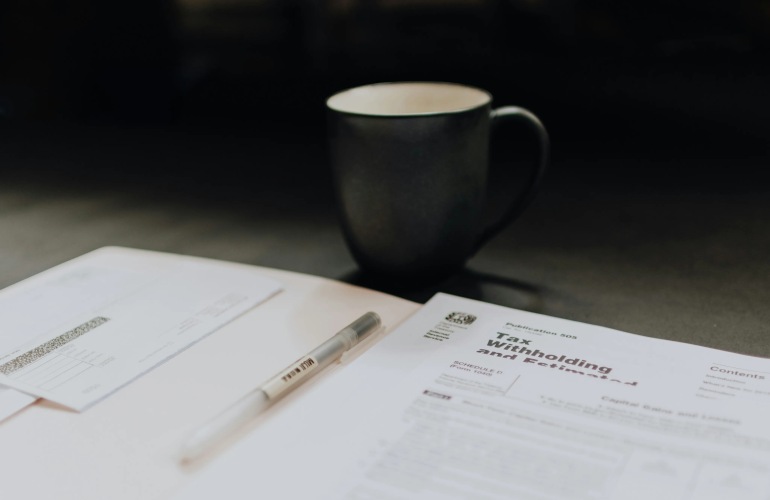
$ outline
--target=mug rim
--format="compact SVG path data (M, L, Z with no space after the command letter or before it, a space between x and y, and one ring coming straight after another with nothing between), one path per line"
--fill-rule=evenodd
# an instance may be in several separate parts
M491 93L481 88L475 86L451 82L435 81L387 81L357 86L348 88L335 93L326 99L326 105L327 109L339 113L357 116L362 116L388 118L420 117L431 116L455 114L461 113L491 105L492 99ZM332 100L341 96L358 90L376 87L395 86L399 85L437 85L451 87L458 87L471 90L483 94L484 98L483 102L476 104L461 106L454 109L450 109L434 111L424 111L395 113L379 112L359 111L343 108L332 104Z

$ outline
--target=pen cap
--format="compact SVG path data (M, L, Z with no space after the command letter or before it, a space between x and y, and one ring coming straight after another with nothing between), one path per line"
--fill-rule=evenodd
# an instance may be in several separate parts
M355 331L357 337L356 341L359 342L367 337L381 326L381 318L376 312L367 312L345 328Z

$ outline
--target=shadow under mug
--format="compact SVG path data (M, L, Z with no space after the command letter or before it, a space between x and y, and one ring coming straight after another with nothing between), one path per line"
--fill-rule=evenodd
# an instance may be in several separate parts
M458 84L430 82L396 82L368 85L338 92L327 100L332 171L342 228L351 253L363 271L376 280L409 284L437 280L461 268L474 253L522 212L533 199L547 166L549 151L548 134L538 118L526 109L510 106L491 109L492 96L484 90ZM509 201L502 215L488 226L482 220L487 189L490 127L503 120L518 120L531 127L539 144L539 157L518 197Z

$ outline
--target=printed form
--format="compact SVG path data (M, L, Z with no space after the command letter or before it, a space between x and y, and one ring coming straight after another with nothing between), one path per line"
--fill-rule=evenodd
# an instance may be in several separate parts
M465 498L555 500L717 499L768 500L770 488L770 360L642 336L439 294L399 327L349 365L331 374L302 396L286 402L229 451L207 465L201 476L178 498L253 498L257 492L266 498L393 499L461 499Z
M0 419L41 397L76 410L83 410L280 291L281 285L247 266L192 257L113 247L106 247L72 260L0 291L0 316L3 320L3 334L0 338L0 384L7 386L0 389Z

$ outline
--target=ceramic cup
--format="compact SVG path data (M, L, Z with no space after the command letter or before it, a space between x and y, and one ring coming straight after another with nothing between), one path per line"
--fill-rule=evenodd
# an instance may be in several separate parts
M413 282L438 279L457 270L493 236L518 216L532 200L548 164L549 142L547 132L537 117L524 108L508 106L492 109L492 96L482 89L451 83L425 82L397 82L368 85L343 91L328 98L329 132L332 171L342 228L353 257L367 274L384 280ZM488 224L482 220L487 189L490 127L504 120L518 120L528 125L539 144L540 155L518 197L510 200L500 218Z

